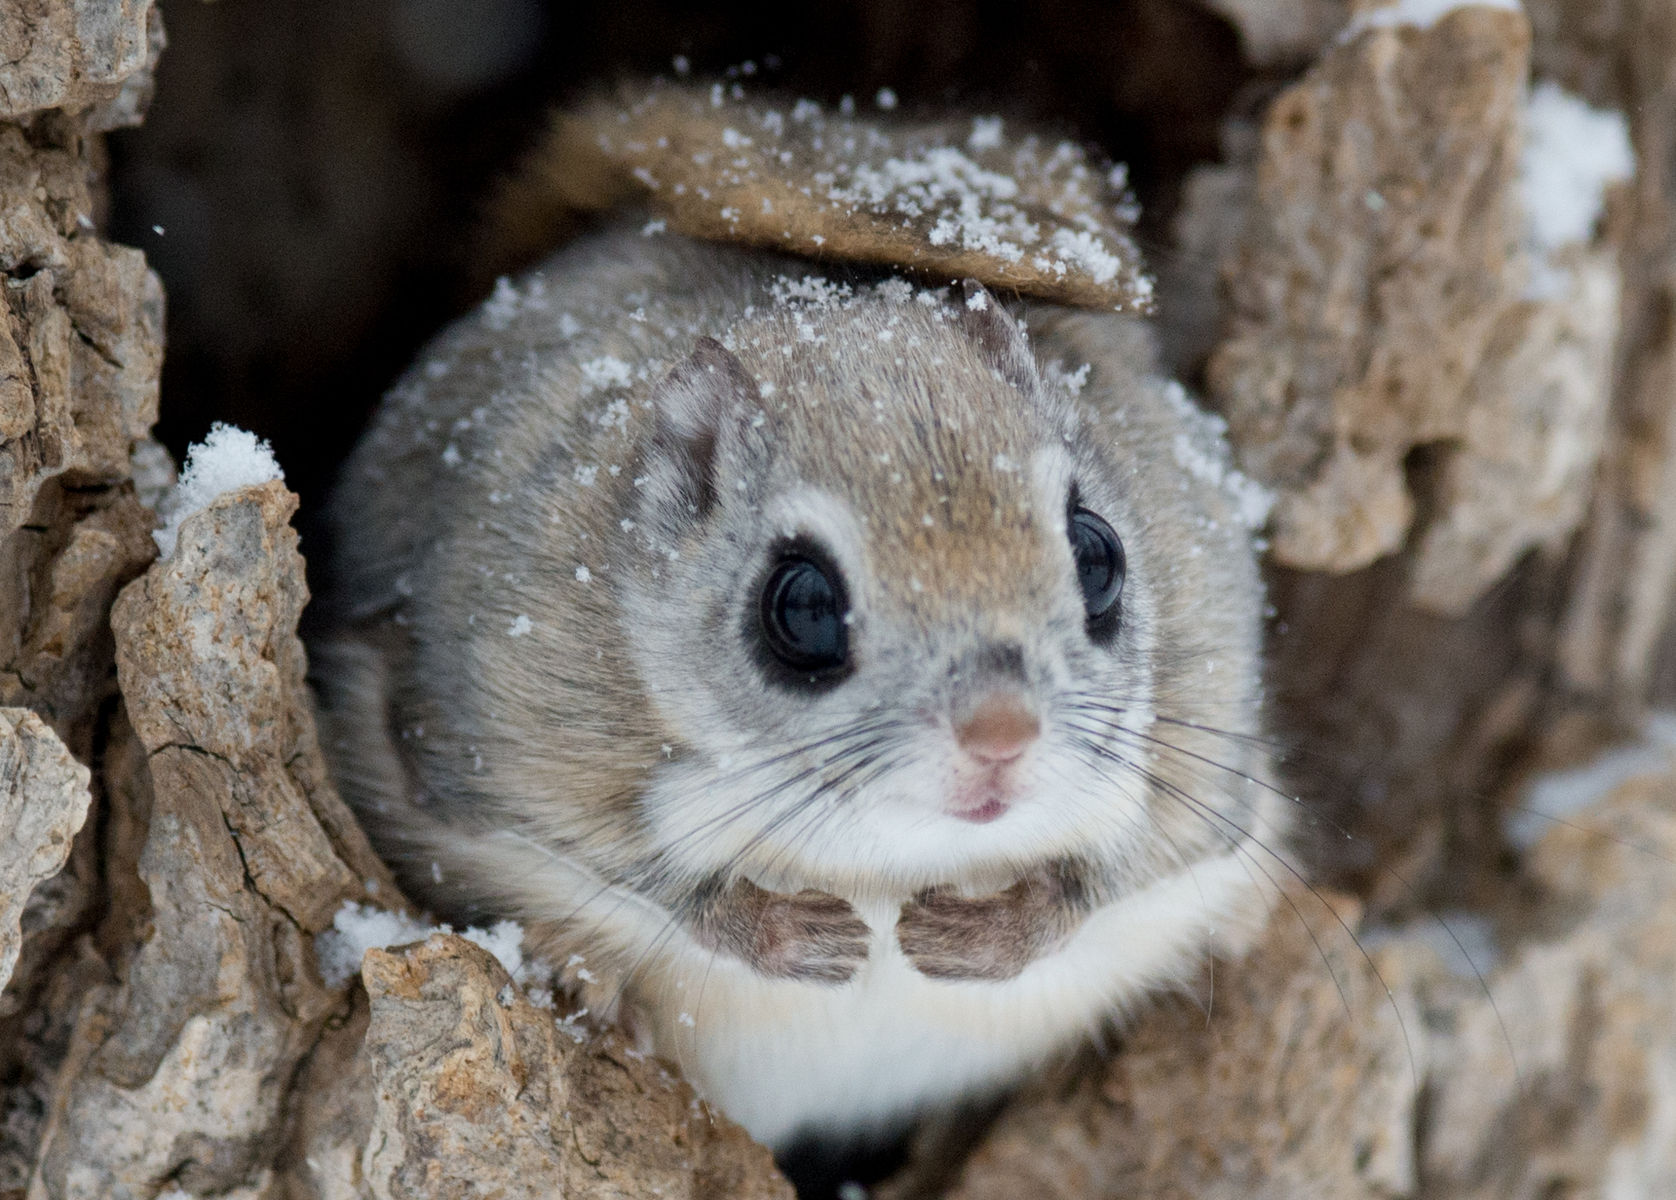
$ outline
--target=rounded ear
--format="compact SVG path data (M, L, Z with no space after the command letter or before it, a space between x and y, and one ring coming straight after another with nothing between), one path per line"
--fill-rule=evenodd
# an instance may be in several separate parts
M986 359L1010 383L1019 388L1031 388L1039 382L1036 365L1024 331L1009 313L977 279L967 278L960 283L965 302L959 309L960 324L983 352Z
M716 464L718 445L727 428L761 400L757 384L740 361L715 338L699 337L692 352L672 369L656 386L651 394L655 412L651 449L653 457L667 464L674 477L669 481L676 500L694 515L704 515L716 504Z

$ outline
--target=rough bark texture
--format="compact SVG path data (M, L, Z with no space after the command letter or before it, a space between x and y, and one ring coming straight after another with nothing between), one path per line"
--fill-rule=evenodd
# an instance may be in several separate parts
M1676 1197L1676 768L1666 767L1568 814L1527 850L1505 844L1502 813L1520 769L1577 751L1671 693L1670 611L1676 564L1676 9L1656 0L1530 0L1528 14L1466 7L1433 23L1339 34L1354 3L1136 0L1118 16L1077 3L1033 10L1028 47L1053 77L1037 94L1141 120L1142 193L1170 208L1183 262L1167 264L1163 308L1191 312L1171 350L1226 414L1243 463L1273 486L1274 667L1280 717L1304 746L1304 806L1356 897L1292 892L1250 959L1215 969L1213 988L1133 1014L1113 1055L1088 1055L1010 1101L971 1156L927 1153L884 1190L893 1197L1521 1197ZM450 935L368 955L360 980L323 981L314 944L346 901L404 905L325 775L310 714L297 624L307 598L291 494L278 482L231 493L185 521L174 556L156 563L149 509L173 475L156 442L162 290L139 252L104 241L104 131L140 118L164 37L155 5L138 0L24 0L0 6L0 923L0 1200L187 1195L269 1200L457 1196L788 1197L766 1153L615 1031L556 1017L480 948ZM142 198L166 196L183 243L234 251L176 256L209 337L248 374L348 353L400 271L394 244L423 226L415 207L441 185L400 137L409 111L438 112L456 48L385 43L401 5L305 9L226 0L171 9L213 54L187 62L182 78L223 80L167 116L175 134L129 164ZM1524 235L1514 180L1530 70L1630 116L1639 166L1588 240L1539 254ZM911 28L885 0L858 0L866 60L893 63L934 99L957 43L987 27L952 0ZM240 121L290 130L287 169L239 139ZM270 171L261 187L198 190L194 169ZM1179 177L1219 119L1224 156ZM1440 893L1463 905L1443 928L1415 905ZM366 64L400 61L406 82L378 92ZM330 56L273 54L279 26L292 47L330 42ZM1244 53L1183 77L1184 55L1230 54ZM1257 80L1238 103L1212 79Z
M305 1133L292 1160L299 1195L452 1198L561 1196L589 1200L653 1195L694 1200L790 1200L791 1190L777 1175L767 1152L710 1111L666 1066L637 1052L614 1030L593 1034L574 1024L556 1024L552 1010L533 1007L494 958L459 937L439 935L402 951L369 951L362 975L370 1002L363 1042L330 1076L311 1063L310 1108L325 1104L338 1120L318 1123Z
M1532 15L1465 6L1424 27L1398 25L1321 37L1304 69L1255 117L1229 120L1226 160L1189 178L1175 231L1198 264L1182 288L1196 302L1201 338L1178 351L1186 369L1199 360L1246 466L1277 489L1271 580L1278 617L1273 645L1276 709L1284 730L1304 746L1293 777L1319 812L1320 857L1337 878L1371 892L1380 908L1412 904L1416 892L1468 896L1486 885L1500 854L1495 809L1516 765L1543 734L1562 730L1572 744L1632 726L1656 689L1660 639L1669 627L1676 552L1669 517L1670 133L1676 126L1676 82L1668 65L1676 18L1657 4L1612 10L1535 4ZM1534 69L1629 117L1639 169L1612 193L1595 237L1545 252L1532 245L1516 180L1526 84ZM1284 14L1300 40L1307 5L1227 6L1248 45L1268 39Z
M0 709L0 830L6 831L6 850L0 860L0 1006L16 1000L4 991L16 965L37 886L59 874L68 859L73 839L88 815L90 771L72 758L57 737L33 712L21 709Z

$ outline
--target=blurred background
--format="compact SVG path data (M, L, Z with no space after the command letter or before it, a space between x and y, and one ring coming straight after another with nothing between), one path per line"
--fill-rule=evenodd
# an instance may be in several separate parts
M1160 242L1186 169L1217 154L1217 126L1231 105L1254 90L1231 28L1201 5L1170 0L927 0L843 0L812 6L733 0L707 4L628 0L589 4L531 0L175 0L163 7L169 45L157 72L157 93L144 126L112 137L114 238L143 248L168 291L167 348L160 435L177 457L218 418L270 437L307 513L375 401L426 336L485 294L501 264L486 261L478 235L483 199L536 136L553 105L627 74L670 73L678 56L701 76L749 70L753 83L830 101L892 87L904 106L947 103L1034 119L1130 163L1153 244Z

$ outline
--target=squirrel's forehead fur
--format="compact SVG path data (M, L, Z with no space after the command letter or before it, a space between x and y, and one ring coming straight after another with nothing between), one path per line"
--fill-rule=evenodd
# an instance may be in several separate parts
M778 314L737 330L736 350L761 387L771 477L777 487L809 485L842 500L865 527L870 570L878 584L911 608L1038 602L1046 572L1061 573L1049 534L1064 522L1063 498L1054 503L1042 494L1038 466L1041 446L1054 440L1069 418L1061 399L1022 389L995 371L984 352L948 313L913 306L861 305L824 314L815 338L800 337L798 314Z

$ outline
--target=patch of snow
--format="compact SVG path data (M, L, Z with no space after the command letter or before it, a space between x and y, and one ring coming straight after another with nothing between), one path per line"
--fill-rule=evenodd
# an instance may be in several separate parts
M1635 161L1627 124L1621 112L1597 109L1546 80L1532 87L1525 113L1525 140L1519 174L1519 193L1524 205L1530 241L1539 251L1552 252L1568 244L1589 242L1602 209L1605 190L1612 184L1634 176Z
M424 941L434 934L452 934L456 932L449 924L438 924L368 905L347 900L334 916L332 928L321 932L315 939L316 956L323 981L332 988L344 986L359 974L366 951ZM519 985L551 972L547 965L526 957L523 951L524 929L515 921L500 921L486 929L468 927L458 935L490 952Z
M486 930L470 926L461 932L460 936L484 949L497 959L514 980L519 980L524 973L526 963L523 948L524 931L519 923L509 920L503 920L492 925ZM449 932L444 926L442 932Z
M438 928L428 922L416 920L401 913L346 901L334 916L332 928L317 935L315 941L316 955L322 978L329 987L342 987L359 974L362 960L369 949L401 945L425 940Z
M811 308L819 310L847 306L853 299L853 289L848 285L815 275L807 275L797 279L781 275L770 286L770 293L779 305L796 309Z
M257 485L285 478L268 442L245 430L219 422L212 425L204 440L191 446L178 483L159 503L158 510L165 523L153 536L164 559L171 557L177 543L180 526L185 519L206 508L220 496L243 487Z
M1661 712L1648 715L1639 740L1606 750L1589 762L1573 768L1546 773L1536 778L1525 791L1523 806L1506 814L1504 829L1510 844L1523 850L1535 844L1555 824L1564 823L1630 780L1669 770L1676 758L1676 712Z
M1060 228L1052 235L1051 244L1065 259L1084 270L1099 284L1107 284L1116 278L1123 265L1122 260L1106 248L1099 238L1088 232Z
M1226 438L1226 421L1200 409L1179 382L1170 379L1164 383L1165 398L1186 426L1186 430L1175 438L1172 449L1177 465L1193 477L1217 487L1234 505L1237 518L1246 529L1256 531L1266 523L1276 500L1272 492L1233 466Z

